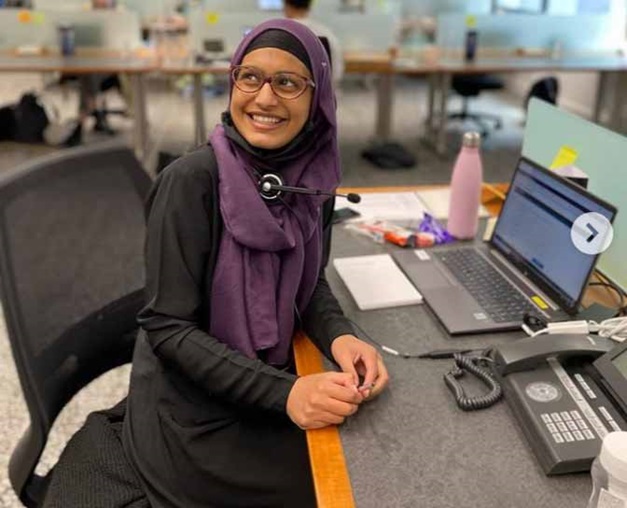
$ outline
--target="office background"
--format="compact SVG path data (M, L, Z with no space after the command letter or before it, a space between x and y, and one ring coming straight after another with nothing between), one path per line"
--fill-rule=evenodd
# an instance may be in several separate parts
M486 0L317 0L312 15L334 26L334 17L353 15L389 16L399 29L393 34L384 34L383 43L389 38L409 55L438 42L443 46L459 47L468 14L474 17L480 32L488 33L492 23L503 23L495 35L480 39L480 47L512 45L551 46L557 39L551 30L566 18L571 28L558 36L562 50L576 49L591 50L626 47L627 0L548 0L544 1ZM346 75L338 90L338 110L340 141L345 186L384 186L447 183L461 135L471 125L451 122L447 131L449 150L443 158L422 142L428 89L425 78L400 76L396 77L393 110L392 138L402 144L418 160L414 168L387 170L375 167L361 157L360 152L372 143L376 96L375 81L371 75ZM472 110L496 112L503 117L503 128L489 133L483 148L485 180L491 182L508 181L521 150L524 119L523 101L531 83L546 74L525 73L505 76L506 89L495 93L485 93L472 102ZM147 170L155 172L160 153L181 154L193 147L193 123L189 83L182 77L165 77L156 73L147 79L147 105L151 140L146 159ZM0 428L0 507L20 507L11 489L6 474L10 453L28 421L3 322L0 318ZM127 365L106 375L84 391L69 405L56 423L44 456L41 473L54 463L67 439L80 425L88 412L117 402L126 392L129 369ZM2 72L0 82L0 105L15 103L25 91L33 90L58 109L61 119L74 117L79 106L75 85L58 85L55 76L35 73ZM137 15L139 25L149 24L158 18L178 11L189 17L212 11L227 17L226 11L246 15L259 13L257 0L205 0L201 2L179 2L172 0L127 0L118 3ZM584 117L592 115L598 76L594 73L560 74L559 106ZM0 173L8 172L21 163L57 150L48 146L0 142ZM219 114L225 108L227 97L208 85L205 98L206 123L209 128L219 121ZM83 9L85 2L76 0L32 0L35 9L71 12ZM131 143L133 119L113 117L110 121L117 133L115 137ZM109 135L86 130L84 144L110 142ZM112 90L106 94L108 107L124 107L124 99ZM460 99L452 96L449 110L459 109ZM431 29L436 24L451 27L435 35ZM542 34L527 27L541 20ZM12 42L6 36L0 36L1 48ZM542 15L511 11L533 11L541 9ZM265 11L266 15L280 15L280 11Z

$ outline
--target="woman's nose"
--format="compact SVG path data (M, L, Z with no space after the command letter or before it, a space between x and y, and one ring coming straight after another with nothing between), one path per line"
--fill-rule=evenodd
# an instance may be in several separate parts
M275 94L270 85L270 83L266 82L257 93L257 95L255 99L258 104L265 106L271 106L277 104L277 98Z

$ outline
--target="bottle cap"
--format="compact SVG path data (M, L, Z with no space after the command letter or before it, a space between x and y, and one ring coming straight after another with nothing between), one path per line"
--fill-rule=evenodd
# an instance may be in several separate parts
M609 474L623 482L627 482L627 432L611 432L605 436L603 440L600 455L600 461L602 465Z
M476 148L480 146L481 140L481 135L477 132L472 131L468 132L463 135L463 139L462 143L464 147L471 147Z

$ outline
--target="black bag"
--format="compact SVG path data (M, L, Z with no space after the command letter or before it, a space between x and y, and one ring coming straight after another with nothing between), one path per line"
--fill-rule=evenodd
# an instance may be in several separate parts
M395 142L382 142L361 151L361 156L376 166L383 169L393 169L410 168L416 166L416 158L401 145Z
M19 102L14 108L15 126L15 141L29 143L42 143L44 140L43 135L45 128L49 125L49 120L45 110L36 95L29 93L25 93L21 98Z
M16 125L13 106L7 106L0 108L0 141L7 140L14 140L15 138Z
M524 105L526 110L531 96L552 104L557 104L559 89L559 83L556 77L547 77L534 82L529 91L526 97Z

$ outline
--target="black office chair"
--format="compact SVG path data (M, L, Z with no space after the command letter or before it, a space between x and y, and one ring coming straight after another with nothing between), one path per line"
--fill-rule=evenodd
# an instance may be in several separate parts
M504 83L499 77L486 74L473 74L469 75L458 75L453 77L451 87L456 93L462 97L462 111L448 114L449 119L471 120L478 126L482 137L486 137L491 127L485 120L492 122L495 129L500 129L502 126L502 120L500 116L488 113L473 113L469 111L469 102L471 98L476 97L483 91L492 90L498 90L504 88Z
M143 249L145 225L143 206L151 181L129 149L109 144L75 149L35 160L0 178L0 287L9 340L31 422L12 453L9 465L10 482L21 501L28 507L41 506L51 475L43 477L34 473L53 423L63 407L79 390L106 371L130 361L135 340L136 314L143 304Z

